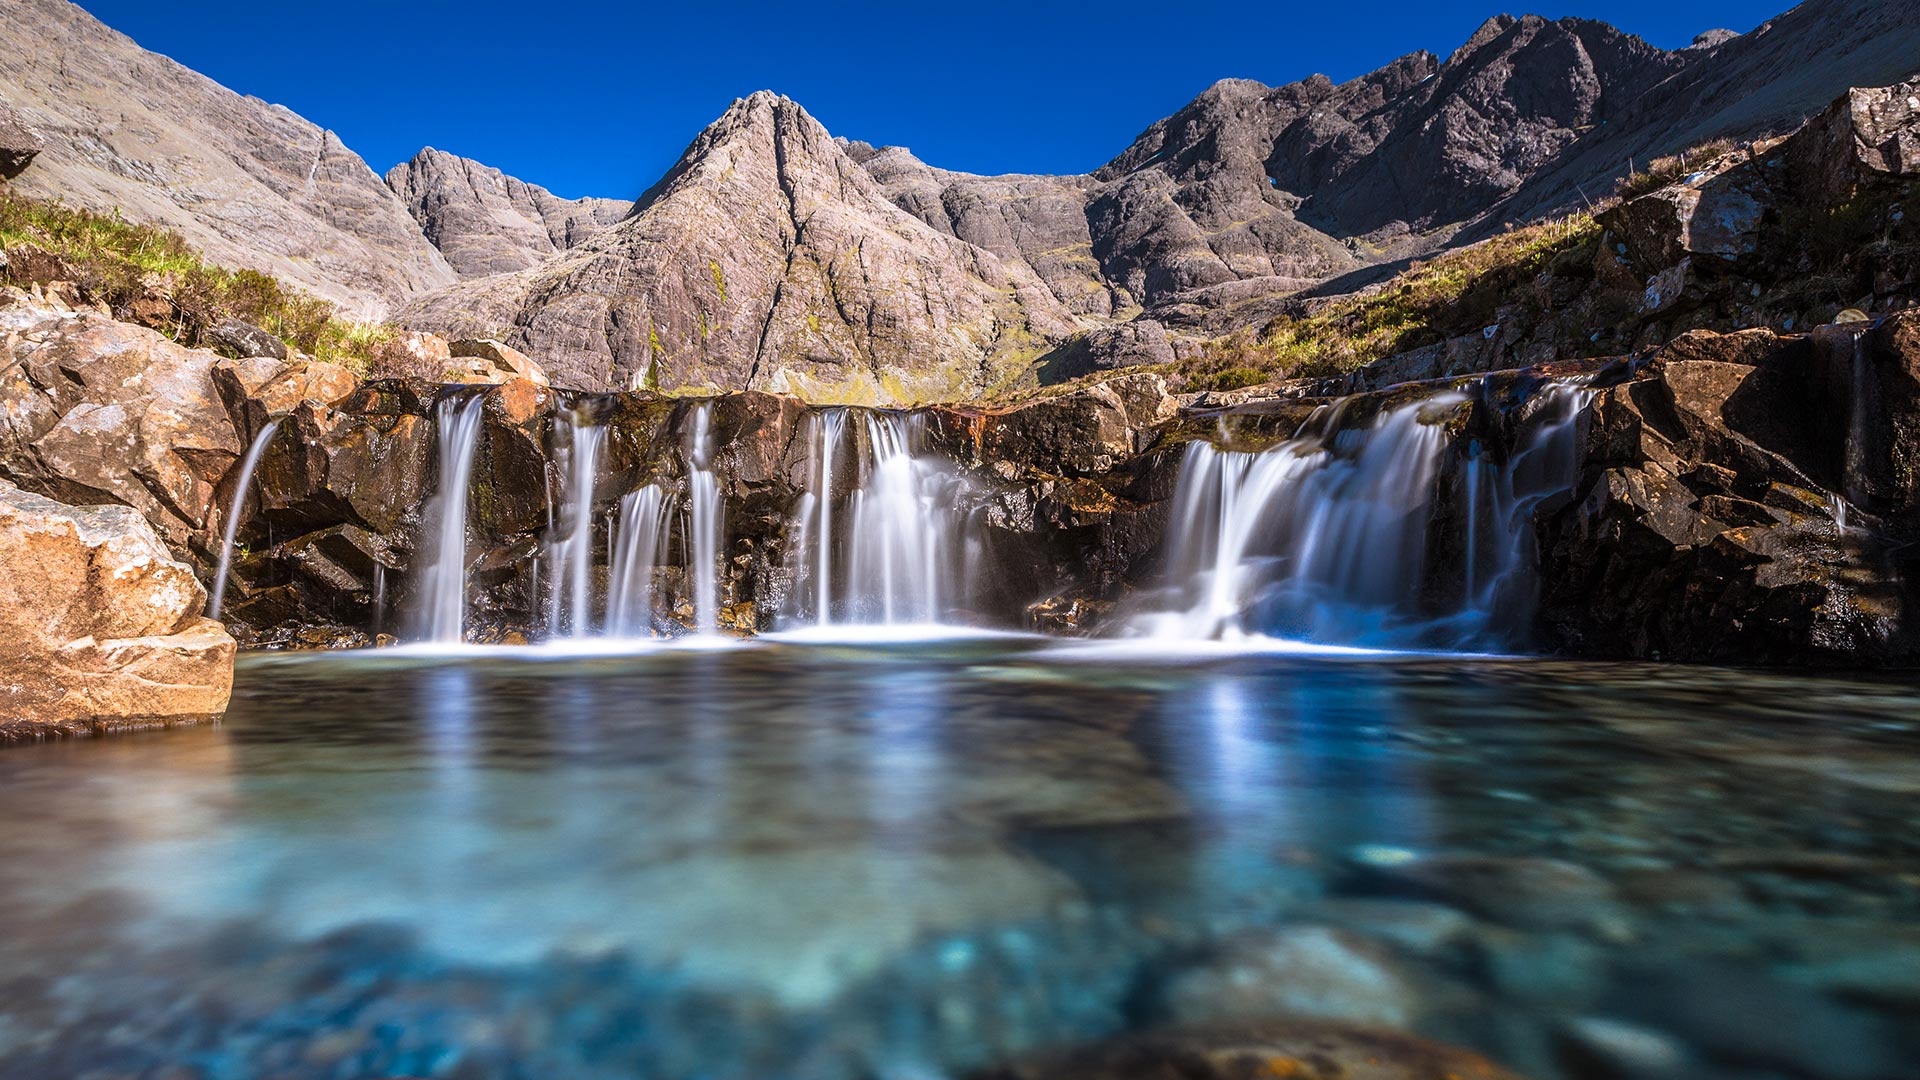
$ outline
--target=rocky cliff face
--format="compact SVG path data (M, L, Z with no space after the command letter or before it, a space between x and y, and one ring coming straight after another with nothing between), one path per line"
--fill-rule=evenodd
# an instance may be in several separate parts
M217 263L267 272L363 315L379 316L399 297L450 283L455 275L379 177L334 135L280 106L241 96L105 27L68 0L12 0L0 9L0 97L44 138L45 149L13 183L16 190L175 229Z
M538 185L529 184L480 163L428 147L388 172L386 182L403 201L427 237L462 278L524 270L556 253L571 249L631 212L632 203L610 198L561 199Z
M640 199L631 217L534 269L472 281L415 301L402 316L411 325L461 336L500 335L539 358L558 384L590 389L632 386L750 388L803 391L826 400L955 399L975 396L1017 379L1041 352L1079 327L1070 313L1030 268L931 229L887 200L877 182L802 107L764 91L737 102L690 146L673 170Z

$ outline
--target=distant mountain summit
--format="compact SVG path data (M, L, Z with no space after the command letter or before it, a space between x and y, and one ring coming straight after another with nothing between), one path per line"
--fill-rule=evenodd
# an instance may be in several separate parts
M1100 367L1189 356L1207 340L1298 307L1302 293L1347 291L1412 259L1602 197L1634 166L1718 136L1749 137L1789 129L1851 86L1892 84L1920 68L1920 0L1815 0L1741 36L1714 30L1671 52L1592 19L1494 16L1448 56L1418 51L1341 85L1319 75L1277 87L1237 78L1219 81L1088 176L982 176L940 169L905 150L834 138L797 103L766 91L735 101L638 200L562 199L483 164L428 148L381 179L329 134L279 107L238 96L110 31L65 0L17 0L0 11L0 96L46 137L47 148L16 182L25 190L172 226L221 261L265 269L372 315L391 310L416 329L500 336L538 356L559 382L589 390L633 385L786 388L825 398L878 401L965 397Z
M400 197L424 233L462 278L524 269L560 251L569 250L603 228L624 218L632 209L632 202L605 198L564 199L480 163L428 147L388 172L385 182Z

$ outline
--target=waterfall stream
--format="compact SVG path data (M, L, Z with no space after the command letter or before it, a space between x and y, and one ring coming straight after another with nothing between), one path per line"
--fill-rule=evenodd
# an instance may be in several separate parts
M224 525L222 546L207 612L209 618L218 619L222 611L224 595L228 581L231 558L246 497L251 488L252 478L260 459L279 427L280 420L270 420L254 437L242 461Z
M549 631L552 636L586 637L592 632L591 590L593 513L593 495L605 430L576 412L567 417L568 440L563 452L564 496L560 518L561 534L550 546L551 577L549 603Z
M694 608L696 633L706 636L717 635L721 596L718 576L720 560L723 513L719 483L713 468L714 449L711 425L712 404L703 402L695 409L694 426L686 448L688 475L688 575Z
M436 410L437 448L440 476L439 488L427 507L428 540L421 590L424 602L424 626L428 640L438 643L459 643L464 640L467 574L467 519L468 497L474 458L482 426L484 397L476 395L442 399Z
M909 626L941 623L966 597L965 575L957 558L962 521L952 499L959 481L944 460L918 452L921 418L908 413L835 407L815 413L811 428L807 490L794 515L788 550L796 582L791 623L801 626Z
M1129 621L1130 633L1170 640L1296 639L1320 644L1395 647L1480 644L1504 630L1528 598L1519 581L1532 564L1531 520L1540 503L1571 486L1577 461L1577 431L1589 393L1576 383L1549 384L1525 404L1516 449L1505 463L1465 454L1445 425L1467 397L1453 390L1383 412L1368 429L1340 429L1345 400L1320 408L1291 440L1257 454L1222 450L1201 441L1189 446L1182 466L1166 549L1169 586L1155 608ZM1457 469L1460 511L1441 520L1460 531L1462 588L1450 608L1437 611L1427 594L1434 574L1427 553L1443 475Z

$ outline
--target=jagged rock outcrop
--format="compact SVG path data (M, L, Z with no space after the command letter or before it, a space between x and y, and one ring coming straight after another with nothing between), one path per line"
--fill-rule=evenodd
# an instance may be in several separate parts
M260 357L235 360L175 344L157 332L91 312L35 301L17 289L0 290L0 476L31 490L77 505L120 504L139 510L176 552L186 554L195 543L204 548L218 511L224 512L223 487L254 426L310 394L331 400L353 388L353 376L337 366ZM252 422L222 385L241 386L264 400Z
M1650 276L1686 264L1683 270L1744 271L1755 277L1785 278L1806 262L1809 234L1819 227L1818 215L1862 215L1885 205L1895 217L1878 224L1885 228L1901 222L1901 186L1920 178L1920 82L1851 90L1787 138L1732 152L1678 182L1632 199L1600 216L1637 271ZM1814 239L1830 242L1842 224L1829 224Z
M164 57L146 51L67 0L12 0L0 8L0 93L45 139L46 147L13 185L23 192L174 229L216 263L265 271L364 316L380 316L400 297L451 282L455 275L381 179L334 135L282 107L239 95Z
M45 147L44 139L29 127L15 110L0 99L0 180L12 179L20 174Z
M1855 87L1888 85L1913 76L1920 68L1920 0L1821 0L1800 4L1747 33L1731 37L1713 31L1686 52L1695 58L1630 101L1617 102L1606 125L1588 132L1485 216L1484 228L1467 232L1468 239L1491 231L1505 222L1524 221L1597 201L1625 169L1720 138L1742 140L1788 132Z
M506 332L508 343L538 357L557 384L586 390L633 386L789 389L849 400L937 400L971 397L1022 378L1040 353L1079 326L1030 268L938 232L888 202L879 186L813 118L791 100L764 91L739 101L695 140L671 172L640 199L632 216L536 268L464 283L411 303L402 316L409 325L462 337Z
M1768 330L1683 336L1650 358L1631 379L1597 394L1574 503L1542 523L1542 627L1550 644L1578 654L1725 662L1821 663L1839 666L1913 658L1916 652L1913 542L1920 510L1904 467L1915 451L1905 444L1920 421L1920 315L1890 317L1878 330L1827 326L1812 336L1781 337Z
M189 567L171 558L160 539L137 511L125 506L77 507L30 493L0 479L0 639L7 643L7 661L0 675L0 741L211 719L225 710L231 688L235 642L219 623L201 616L205 594Z
M426 235L460 277L475 277L526 269L556 253L572 249L602 229L619 221L632 210L632 202L607 198L563 199L484 164L428 147L387 173L386 182L401 199Z

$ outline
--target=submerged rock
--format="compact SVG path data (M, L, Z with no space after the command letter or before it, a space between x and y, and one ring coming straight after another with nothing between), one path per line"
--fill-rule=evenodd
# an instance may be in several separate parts
M157 534L135 510L124 506L74 507L32 494L0 480L0 638L9 644L9 659L0 680L0 738L142 726L211 718L224 711L231 688L234 642L217 622L200 616L206 595L188 567L170 557Z
M982 1071L973 1080L1262 1080L1430 1080L1443 1076L1455 1080L1519 1080L1517 1075L1476 1053L1406 1035L1334 1024L1283 1023L1168 1030Z
M1172 1021L1189 1024L1286 1017L1337 1021L1400 1029L1410 1028L1421 1009L1421 999L1410 973L1385 949L1353 933L1322 926L1304 925L1248 934L1220 943L1212 960L1172 976L1164 993L1162 1007Z

